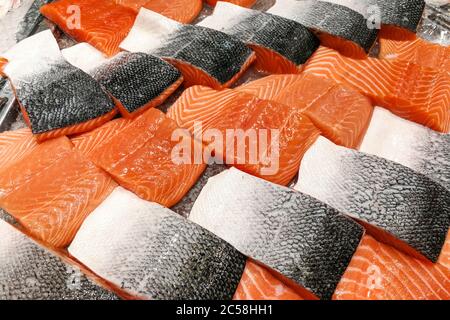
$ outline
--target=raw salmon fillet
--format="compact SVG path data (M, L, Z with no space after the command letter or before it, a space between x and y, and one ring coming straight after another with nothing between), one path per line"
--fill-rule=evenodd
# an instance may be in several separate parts
M85 132L99 126L113 118L117 112L116 106L106 91L91 76L67 62L61 54L57 43L50 30L47 30L21 41L3 55L9 61L3 69L12 85L26 123L31 129L36 138L40 141L61 136Z
M406 41L385 39L381 38L380 41L380 50L379 57L386 59L399 59L409 61L422 66L444 71L450 72L450 47L431 43L419 38L412 41Z
M226 2L227 2L238 5L244 7L250 8L251 7L255 4L257 0L220 0ZM219 0L206 0L206 3L211 6L215 6Z
M225 2L219 2L211 16L207 17L197 25L203 26L223 32L238 38L247 44L256 54L256 68L263 72L283 74L290 73L299 73L303 65L320 45L319 39L315 36L313 32L298 22L278 16L255 10L248 9Z
M119 52L119 45L126 36L133 25L136 15L135 10L118 5L112 0L59 0L43 6L39 9L43 15L54 23L67 34L79 42L87 42L110 57Z
M250 128L259 136L254 138L258 147L263 147L263 143L267 142L268 148L252 162L250 153L252 149L247 140L243 142L236 139L234 143L224 146L224 151L215 150L217 157L223 160L226 164L234 166L244 171L275 183L286 185L293 179L298 170L298 166L304 153L319 135L319 131L306 116L302 115L296 108L269 101L261 100L254 96L229 89L220 91L200 86L195 86L186 90L176 102L168 111L167 115L176 121L179 126L188 129L197 139L201 139L205 145L213 146L214 142L205 132L210 129L218 131L225 142L227 129L240 129L247 133ZM275 136L268 134L267 139L261 139L259 132L271 129L279 129L277 135L279 142L279 155L275 154L272 148ZM276 172L268 173L264 171L278 163ZM245 155L239 154L239 149L235 144L245 147ZM195 126L195 122L201 122L201 126Z
M175 66L183 74L185 87L195 85L203 85L218 89L226 88L236 82L255 60L255 54L242 42L237 38L215 30L199 26L181 24L152 11L142 8L139 13L135 23L129 34L121 44L121 48L127 51L148 53L164 59Z
M267 269L250 260L248 260L238 287L232 300L304 300L303 296L295 290L280 280Z
M107 143L113 137L117 134L127 126L132 123L132 120L127 119L123 118L119 118L111 121L98 128L86 133L73 137L71 140L76 149L81 153L88 157L89 157L94 150L98 148Z
M450 269L446 268L439 264L434 264L415 259L398 251L391 247L377 241L369 236L365 236L360 246L356 252L334 295L334 299L340 300L450 300Z
M335 143L350 148L356 148L360 143L365 133L371 118L373 110L370 100L356 90L349 86L342 85L330 79L326 79L310 74L304 74L296 77L288 76L270 76L253 81L235 89L239 91L255 95L259 98L276 102L295 107L310 118L316 127L320 129L322 134Z
M291 19L307 27L311 30L315 32L321 41L322 45L338 50L342 54L350 57L359 58L365 58L368 54L375 43L378 35L378 29L370 27L366 18L358 12L346 6L327 1L305 0L301 1L291 0L276 0L274 6L270 8L267 12L272 14Z
M145 200L153 201L168 207L175 205L191 188L207 166L202 160L195 161L193 152L196 147L202 152L202 147L200 143L193 140L189 133L178 128L175 122L164 115L160 110L150 109L112 137L106 142L99 145L90 154L90 159L107 172L122 186L132 191ZM176 149L181 140L185 142L192 150L180 150ZM177 150L185 161L176 162L174 156ZM179 133L178 140L172 138L172 134Z
M62 51L63 56L73 65L81 69L93 77L112 97L122 115L127 118L135 118L149 108L158 106L164 102L183 82L183 78L180 72L170 64L160 58L143 53L138 53L122 52L109 59L105 59L99 51L87 43L81 43Z
M112 179L77 152L73 150L72 143L65 137L43 143L20 161L0 173L0 183L1 189L0 206L15 218L28 234L52 247L61 248L69 245L82 222L109 194L116 185Z
M4 132L0 134L0 170L7 167L16 162L19 161L33 150L37 146L37 142L28 128Z
M371 98L374 104L387 108L395 114L406 119L425 125L437 131L447 133L450 129L450 77L449 73L420 66L413 63L401 60L392 60L369 58L362 60L357 60L344 57L334 50L321 46L305 66L304 72L332 79L340 83L352 86L365 95Z

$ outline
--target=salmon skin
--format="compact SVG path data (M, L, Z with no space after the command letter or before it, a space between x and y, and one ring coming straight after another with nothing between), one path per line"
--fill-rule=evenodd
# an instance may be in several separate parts
M362 60L357 60L344 57L334 50L328 48L320 47L304 67L304 72L331 79L347 85L352 86L371 99L374 105L385 107L400 117L419 123L437 131L445 133L450 132L450 110L449 106L450 98L450 75L446 72L423 67L403 60L388 60L369 58Z
M178 126L189 130L196 139L200 140L211 149L215 157L225 163L246 172L272 182L283 185L288 185L298 172L298 167L304 153L316 139L320 133L307 116L303 115L297 108L259 99L251 95L234 91L230 89L219 91L200 86L195 86L186 90L176 102L168 111L168 117L175 120ZM224 145L216 145L209 135L213 129L224 140ZM231 143L228 137L229 129L236 134ZM240 137L238 134L239 129L244 133ZM273 129L279 130L275 132L269 131ZM196 123L201 125L196 127Z
M234 83L255 59L254 53L243 43L237 39L224 33L207 28L189 25L183 25L149 10L141 9L134 25L128 36L121 44L122 49L132 52L145 52L163 58L180 70L183 75L187 87L197 84L219 89L227 87Z
M201 143L194 141L190 134L179 128L174 121L166 117L161 111L154 109L149 109L130 124L116 134L108 137L106 141L91 151L89 158L98 166L107 172L122 186L134 192L143 199L159 203L165 206L170 207L178 203L196 182L206 167L206 163L202 161L196 162L194 151L198 148L202 152ZM173 158L174 152L181 142L192 150L180 150L180 158ZM179 139L173 139L176 134Z
M237 37L241 40L249 45L256 53L256 68L262 71L272 73L298 73L301 67L319 46L320 42L316 36L304 26L294 21L277 16L258 11L245 8L225 2L218 2L212 15L204 19L199 25L218 30Z
M342 85L330 79L326 79L310 74L303 74L298 76L273 75L253 81L236 88L235 90L255 95L259 98L295 107L310 118L314 125L321 131L322 135L339 145L351 148L358 148L369 124L373 109L371 101L352 87Z
M2 168L0 172L0 206L16 219L25 232L49 246L55 248L64 248L69 245L82 222L89 213L106 198L116 185L112 179L73 149L71 142L66 137L62 137L44 142L19 161L6 168Z
M359 150L363 152L368 153L397 162L425 175L432 179L443 186L450 191L450 135L440 134L422 126L395 116L387 110L377 107L372 118L370 125Z
M293 190L275 185L232 168L214 177L210 178L193 206L189 219L214 233L231 244L242 253L274 269L303 287L321 299L331 299L333 293L362 238L364 231L359 225L330 207L313 198Z
M89 279L77 268L66 263L59 258L43 248L23 234L5 222L0 220L0 236L2 240L0 243L0 274L0 300L34 300L38 299L57 300L118 300L117 296L100 287Z
M119 187L90 215L81 228L69 249L69 253L100 276L137 297L156 300L179 299L197 300L201 299L218 300L231 299L235 292L245 266L246 258L226 242L216 237L208 231L165 208L157 204L145 201L133 194Z
M361 1L357 0L324 0L330 2L348 7L360 13L369 20L369 24L373 25L374 28L379 28L378 23L381 23L381 29L380 36L385 37L401 39L414 39L419 24L420 24L425 7L426 4L424 0L394 0L390 1L382 0L365 0Z
M377 241L369 236L365 236L360 246L354 255L349 267L340 282L333 297L334 300L450 300L450 269L441 265L415 259L389 246Z
M450 47L431 43L419 38L411 41L394 40L381 38L380 41L380 50L379 57L385 59L399 59L409 61L422 66L444 71L450 72Z
M88 42L108 56L113 56L119 52L119 44L125 38L132 26L136 17L136 13L131 9L118 5L111 0L58 0L43 6L40 9L42 15L53 22L67 34L79 42Z
M83 43L74 46L68 49L63 50L63 56L74 66L90 70L84 70L88 73L112 96L116 103L123 117L134 118L149 108L157 106L161 104L180 86L183 81L181 74L176 68L159 58L143 53L136 53L122 52L107 61L106 59L98 64L92 62L91 69L86 65L88 61L96 60L101 53L87 43ZM95 57L90 58L91 54Z
M301 163L298 182L295 189L315 197L342 212L348 214L364 225L369 232L380 239L416 257L423 258L436 262L442 249L450 224L450 192L441 185L422 175L408 168L385 159L337 146L321 136L314 145L306 153Z
M173 0L169 1L165 0L113 0L118 4L128 7L132 9L137 13L143 7L153 11L161 14L169 18L179 22L188 24L194 21L200 13L203 7L202 0Z
M57 42L50 31L43 31L17 44L4 55L9 61L3 70L11 82L25 119L34 134L40 141L57 136L87 131L109 120L116 114L116 108L114 103L100 85L88 74L66 62L61 55Z
M374 28L369 28L367 21L361 14L345 6L323 1L315 1L276 0L275 5L266 12L281 16L298 22L316 32L323 45L328 46L339 51L342 54L356 58L365 58L374 44L378 35L378 30Z

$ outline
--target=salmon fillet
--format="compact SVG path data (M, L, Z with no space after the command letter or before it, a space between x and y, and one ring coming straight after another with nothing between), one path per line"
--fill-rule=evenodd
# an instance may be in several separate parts
M427 126L437 131L447 133L450 129L450 75L446 72L423 67L413 63L401 60L388 60L369 58L362 60L355 60L341 56L338 52L321 46L316 52L304 68L304 72L332 79L340 83L352 86L365 95L371 98L374 104L385 107L397 115L404 118Z
M251 7L255 4L257 0L220 0L221 1L227 2L238 5L244 7L250 8ZM219 0L210 0L205 0L207 4L211 6L215 6Z
M238 38L247 44L256 54L256 62L255 67L259 70L264 72L281 74L290 73L299 73L303 65L319 46L320 42L313 32L298 22L278 16L255 10L247 9L225 2L219 2L211 16L207 17L197 25L203 26L223 32Z
M36 139L33 136L31 132L28 128L4 132L0 134L0 170L7 167L20 160L32 151L37 145Z
M298 110L307 115L323 135L335 143L350 148L355 148L359 146L368 126L373 110L370 100L351 87L340 84L330 79L324 79L311 74L304 74L296 77L286 76L269 76L246 84L235 89L244 92L257 95L258 98L269 100L298 108Z
M393 40L381 38L380 41L380 50L379 57L385 59L399 59L408 61L422 66L444 71L450 72L450 47L436 44L430 43L420 38L418 38L412 41L405 41Z
M165 116L160 110L150 109L116 134L90 152L90 159L107 172L122 186L132 191L144 199L170 207L177 203L192 187L207 166L200 158L198 165L193 157L194 148L198 148L202 152L202 148L199 142L195 142L189 134L179 129L175 122ZM180 140L185 142L192 150L175 150ZM185 162L176 163L171 153L179 151L179 156ZM179 133L178 140L174 141L171 135Z
M241 279L235 294L232 300L305 300L297 291L278 279L275 275L267 269L250 260L248 260Z
M265 165L264 161L274 156L272 148L273 136L269 135L267 140L260 139L260 134L256 138L257 144L260 148L264 142L268 142L268 148L252 163L249 153L252 149L247 140L237 144L245 148L244 155L239 155L239 148L233 143L226 145L222 154L216 149L216 157L222 159L226 164L234 166L244 171L275 183L286 185L293 179L296 174L303 154L318 136L319 132L309 119L298 112L295 108L280 104L259 99L251 95L231 90L216 91L207 87L195 86L186 90L176 102L168 111L167 115L174 120L181 127L188 129L197 139L201 139L206 145L213 145L212 138L205 134L208 129L217 130L225 142L227 129L240 129L246 132L250 129L260 133L262 129L278 129L279 150L278 163L277 173L265 174L263 169L275 163L271 162ZM195 122L201 123L201 127L195 126Z
M79 42L88 42L108 56L113 56L119 52L119 45L126 36L133 25L136 15L135 10L118 5L112 0L59 0L43 6L39 9L43 15L54 23L67 34Z
M67 138L61 138L43 143L27 156L20 161L0 173L0 185L2 190L0 200L0 206L15 218L27 233L51 247L63 248L69 245L82 222L90 212L96 208L116 186L113 180L80 154L72 149L72 145Z
M334 295L334 299L339 300L444 300L450 299L450 269L446 268L439 264L434 264L415 259L398 251L390 246L381 243L369 236L365 236L360 246L356 252Z
M146 9L141 9L134 25L129 34L119 47L130 52L143 52L162 58L175 66L182 74L185 81L184 86L203 85L218 89L227 88L237 81L255 60L255 55L245 44L234 37L218 31L204 27L182 24Z
M118 111L113 101L100 84L82 70L75 67L66 61L61 54L57 43L50 30L47 30L34 35L18 43L3 55L8 61L3 70L11 83L16 97L25 120L37 139L41 141L61 136L79 133L88 131L112 119Z

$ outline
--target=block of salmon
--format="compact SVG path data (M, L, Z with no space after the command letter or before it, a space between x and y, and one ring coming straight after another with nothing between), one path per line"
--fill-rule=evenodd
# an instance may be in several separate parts
M75 151L69 139L62 137L44 142L19 161L0 171L0 206L16 219L26 233L43 242L50 247L63 248L69 245L82 222L109 194L116 185L113 180L79 153Z
M338 300L450 300L450 269L441 265L415 259L399 251L392 247L377 241L372 236L365 236L360 246L355 253L349 267L345 273L334 294L333 299Z
M0 134L0 170L9 166L20 160L33 150L37 145L36 139L33 136L30 129L25 128L17 130L4 132Z
M117 300L117 296L100 287L87 277L76 267L70 265L49 251L48 251L14 228L5 222L0 220L0 273L0 300L35 300L39 299L52 300Z
M287 188L275 185L232 168L209 179L193 206L189 219L212 232L232 245L242 253L268 266L294 281L321 299L330 299L362 238L364 231L358 224L330 207L311 197Z
M233 298L233 300L246 300L244 301L253 300L306 300L298 291L298 289L291 286L280 280L279 275L255 262L250 259L248 259L241 280Z
M38 140L44 140L60 136L88 131L110 120L117 112L115 104L106 92L91 76L67 62L62 56L57 43L50 30L46 30L18 43L3 56L9 61L3 68L3 72L11 82L25 120Z
M295 189L310 195L349 215L364 225L369 232L380 240L392 245L415 257L424 258L436 262L442 250L450 224L450 192L441 185L427 177L397 163L371 155L344 148L336 145L321 136L314 145L306 153L301 163L298 181Z
M182 72L185 82L185 86L204 85L219 89L228 87L236 81L255 59L255 55L245 44L234 37L221 32L204 27L181 24L152 11L142 8L139 12L134 25L130 32L120 46L122 49L132 52L144 52L160 57L171 63Z
M303 74L298 76L273 75L253 81L236 88L235 90L255 95L260 99L273 101L298 108L303 113L308 116L316 127L320 129L322 135L339 145L354 149L359 146L370 121L373 110L371 101L352 87L340 84L335 81L310 74Z
M240 6L249 8L253 6L257 1L258 0L225 0L223 1L227 2ZM206 3L211 6L214 6L220 1L216 0L206 0Z
M128 191L119 187L90 215L81 228L69 249L70 254L76 258L98 275L137 297L155 300L180 299L197 300L201 299L216 300L232 299L245 267L246 258L230 245L206 230L171 211L155 203L145 201Z
M40 10L43 16L55 23L59 28L78 42L88 42L108 56L113 56L119 52L119 44L126 36L133 25L136 15L132 9L118 5L112 0L58 0L43 6Z
M281 16L298 22L316 32L323 45L337 50L342 54L356 58L365 58L374 44L378 35L378 30L374 28L369 28L368 23L365 17L356 11L341 5L324 1L306 0L307 1L284 0L276 0L275 5L266 12Z
M375 28L381 28L380 37L384 37L400 39L414 39L418 27L421 21L426 2L425 0L323 0L325 1L345 6L350 8L360 13L369 20L369 25Z
M199 25L217 30L231 35L237 37L248 45L256 54L256 68L261 71L265 72L282 74L289 73L298 73L301 67L319 46L320 42L313 32L295 21L278 16L255 10L248 9L226 2L219 1L217 4L212 15L206 18L197 25Z
M122 116L129 118L134 118L149 108L157 106L161 104L180 86L183 81L182 75L177 69L167 62L157 57L142 53L121 52L112 58L108 59L103 58L102 53L87 43L82 43L61 51L67 61L91 75L113 98Z
M382 38L380 41L380 50L379 57L385 59L399 59L409 61L422 66L444 71L450 72L450 47L428 42L420 38L410 41L395 40Z
M397 162L425 175L444 186L450 192L450 135L438 133L420 125L406 120L396 116L387 110L382 108L376 107L369 127L359 150L363 152L371 154Z
M107 143L111 138L117 134L127 126L133 122L131 119L119 118L110 121L103 125L89 132L85 133L72 137L71 141L77 150L85 156L90 157L93 152L98 148Z
M200 13L203 7L202 0L173 0L169 1L165 0L113 0L118 4L133 9L137 14L142 7L143 7L153 11L161 14L169 18L179 22L188 24L194 21Z
M143 199L159 203L167 207L173 206L185 195L198 179L206 167L206 163L201 158L196 162L195 150L203 150L200 142L195 141L189 133L179 128L173 120L166 117L164 113L156 109L150 109L116 134L111 136L92 151L89 157L93 162L109 174L122 186L134 192Z
M362 60L358 60L344 57L334 50L324 47L320 47L304 67L304 72L335 80L340 83L352 86L371 99L374 105L385 107L400 117L419 123L439 132L446 133L450 131L450 74L444 71L427 68L404 60L392 60L369 58Z
M230 89L219 91L200 86L195 86L186 90L176 102L168 111L167 116L175 120L179 127L188 129L194 136L205 144L214 149L214 155L225 163L246 172L278 184L285 185L289 184L297 173L299 164L304 153L316 139L320 133L308 117L302 114L297 108L257 98L251 95L235 91ZM215 136L220 138L223 144L216 143Z

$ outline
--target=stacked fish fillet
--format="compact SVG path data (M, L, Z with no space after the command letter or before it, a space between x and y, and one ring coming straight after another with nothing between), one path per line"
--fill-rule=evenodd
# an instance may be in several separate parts
M50 30L24 40L3 55L0 67L12 84L23 115L30 128L0 133L0 205L14 220L13 226L0 219L0 299L295 299L450 299L450 66L447 48L414 37L425 6L424 1L306 1L278 0L267 13L248 9L255 1L207 2L217 6L212 16L195 25L189 25L201 11L202 1L176 1L169 6L166 1L59 0L42 8L42 13L80 43L61 52ZM231 88L250 66L272 75ZM367 10L376 4L381 11L381 33L371 27ZM226 141L229 130L257 133L223 146L217 140ZM183 92L164 114L157 108L176 91ZM75 3L84 15L82 22L74 20L67 8ZM378 37L382 48L379 58L366 57ZM254 146L267 145L253 158Z

